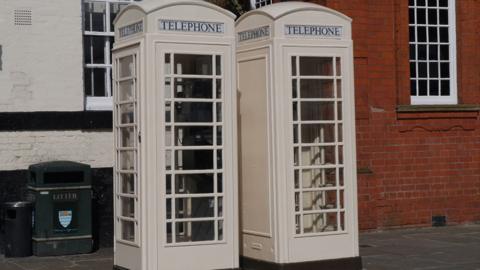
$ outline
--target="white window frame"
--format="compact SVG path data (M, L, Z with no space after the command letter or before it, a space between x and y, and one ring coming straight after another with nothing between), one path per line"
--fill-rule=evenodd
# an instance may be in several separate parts
M103 97L99 96L86 96L86 85L84 85L85 105L86 110L113 110L112 87L112 77L111 73L112 69L112 54L110 48L111 47L110 40L105 41L104 54L105 56L104 63L87 64L84 59L83 70L84 74L86 68L102 68L106 70L105 87L105 92L106 96ZM93 2L101 2L105 3L105 32L91 31L83 30L83 36L95 36L114 37L114 33L111 29L111 22L110 13L111 3L132 3L139 0L82 0L82 29L84 26L84 14L85 10L83 8L84 3Z
M250 5L252 9L255 9L260 8L264 6L269 5L273 3L273 0L250 0Z
M450 84L450 96L440 96L441 90L439 86L439 96L429 96L427 92L427 96L412 95L410 92L411 102L412 105L437 105L456 104L458 103L457 80L457 60L456 37L456 0L448 0L448 11L449 43L449 56L450 76L449 80ZM415 79L417 82L417 94L419 90L418 77L418 52L417 50L415 60L409 60L410 63L415 62L416 64L416 70L417 76ZM418 43L418 33L415 28L415 42L409 41L409 45ZM430 78L430 71L427 63L427 85ZM426 26L428 26L428 12L426 12ZM414 24L409 23L409 27L413 26L417 27L416 20ZM427 38L427 42L424 44L428 44L428 28L426 32ZM440 52L438 55L438 60L440 63ZM437 14L437 20L440 20L438 13ZM427 7L428 5L428 0L425 0ZM439 74L439 78L441 77L439 68L438 72ZM438 32L438 39L440 38L440 34ZM429 56L427 52L427 62ZM418 8L416 4L414 8ZM438 44L440 44L440 40L438 40ZM411 80L413 78L409 76ZM428 92L429 85L427 89ZM441 8L437 8L437 10Z

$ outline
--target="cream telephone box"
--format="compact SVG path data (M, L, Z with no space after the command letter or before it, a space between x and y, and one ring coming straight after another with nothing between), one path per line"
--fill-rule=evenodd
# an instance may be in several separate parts
M318 5L300 2L286 2L271 5L244 14L236 23L239 114L239 164L241 253L245 266L256 269L302 265L306 269L333 269L331 264L337 264L337 269L361 269L358 247L354 97L351 20L343 14Z
M118 269L142 270L229 269L238 268L238 226L236 142L236 95L234 14L207 2L194 0L177 0L173 1L145 1L129 5L115 19L115 41L113 58L115 163L115 264Z

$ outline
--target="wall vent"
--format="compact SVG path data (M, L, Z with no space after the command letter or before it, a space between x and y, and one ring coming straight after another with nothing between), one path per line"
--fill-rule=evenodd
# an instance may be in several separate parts
M32 10L30 9L15 9L14 12L14 23L15 25L24 26L32 25Z

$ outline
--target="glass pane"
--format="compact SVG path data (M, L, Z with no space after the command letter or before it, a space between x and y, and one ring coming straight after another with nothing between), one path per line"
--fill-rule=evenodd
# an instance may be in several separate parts
M340 212L340 230L344 231L345 229L345 212Z
M211 99L213 90L213 83L212 79L201 79L184 78L175 80L175 85L174 90L175 98L198 98Z
M334 102L301 102L301 120L305 121L326 120L335 120L334 108L335 110Z
M120 174L121 184L121 193L126 194L135 194L135 178L134 174Z
M209 145L213 145L213 126L194 126L190 127L184 126L176 126L175 129L175 145L180 146L194 146Z
M222 104L220 103L216 103L216 122L222 122Z
M428 9L428 24L435 25L438 23L437 18L437 9Z
M175 175L175 194L191 194L210 193L214 193L214 174L187 174L183 175Z
M447 25L449 24L448 11L449 10L443 9L441 10L439 10L439 21L440 25Z
M437 80L431 80L429 81L430 95L433 96L438 96L439 94L439 81Z
M438 38L437 29L437 27L429 27L428 30L428 38L429 42L437 42ZM435 13L436 15L436 10Z
M120 143L119 147L134 147L134 137L135 139L134 127L122 127L120 128L119 129L119 137L120 135L119 142Z
M217 150L217 169L222 169L223 167L223 163L222 150Z
M133 76L135 75L134 70L134 66L133 55L131 55L119 59L119 77L122 78Z
M214 221L195 221L191 222L178 222L175 224L176 242L191 242L206 241L210 241L215 239L215 235L214 228L215 230Z
M196 170L213 169L213 150L175 150L175 168L178 170Z
M301 154L302 165L306 166L321 165L336 165L335 152L335 146L313 146L311 147L302 147Z
M133 100L134 98L134 84L133 80L127 80L129 81L124 81L119 83L118 93L119 95L118 101L122 101Z
M176 218L197 218L214 217L214 210L215 206L214 201L214 197L196 197L194 198L179 198L175 199Z
M166 176L166 194L171 194L172 192L172 175L168 174ZM169 208L168 206L167 209Z
M217 79L216 82L216 97L217 99L221 99L222 97L222 81L221 79Z
M427 37L426 31L426 27L417 27L417 32L418 42L426 42L427 40L426 35Z
M218 207L217 205L218 209L217 213L218 217L222 217L223 215L223 197L218 197Z
M337 230L337 213L321 213L319 214L311 214L303 215L303 227L304 233L310 233L329 232Z
M296 66L296 57L292 56L294 57L291 57L291 64L292 76L296 76L297 75Z
M172 165L172 151L170 150L166 150L165 153L165 162L166 170L171 170L172 168L171 163Z
M217 174L217 193L223 193L223 175L224 174L221 173Z
M293 102L293 106L292 111L293 113L292 118L293 116L293 121L298 121L298 102Z
M341 58L337 57L336 60L336 76L341 76Z
M104 32L106 31L106 2L95 2L85 1L84 6L84 26L85 31L89 31Z
M343 94L342 93L342 82L341 80L337 80L337 98L342 98Z
M426 9L422 8L417 8L417 24L426 24ZM418 3L417 4L418 6Z
M314 169L302 170L302 188L315 188L332 187L336 186L336 168L329 168L327 169Z
M105 53L106 42L106 38L101 36L84 36L84 43L85 59L85 63L90 64L106 64Z
M123 217L134 218L135 218L135 199L131 198L121 197L121 214Z
M307 79L300 79L300 98L334 98L334 80L327 80Z
M206 75L212 75L212 55L204 55L182 54L174 54L175 64L175 74L185 74Z
M120 151L119 153L120 169L123 170L135 170L135 162L134 151Z
M171 122L171 102L166 102L165 105L165 120L167 123Z
M449 31L448 27L442 27L439 29L440 37L440 42L445 42L445 43L449 42L449 34L448 29Z
M223 220L219 220L221 221L218 221L218 240L221 240L219 241L223 240Z
M333 76L333 58L321 57L300 57L300 76Z
M301 143L328 143L335 142L335 124L302 124L301 127L302 139Z
M217 135L216 137L217 141L217 145L220 146L223 144L222 141L222 126L217 126Z
M213 104L208 102L175 102L175 122L213 122Z
M165 74L171 74L172 70L171 69L171 54L165 54L165 67L164 65L165 71L164 69Z
M165 78L164 96L166 99L170 99L172 96L172 88L171 79L169 78Z
M122 232L121 237L122 240L133 242L135 241L135 223L132 221L128 221L122 220L121 223Z
M129 104L125 104L119 105L119 116L120 124L124 124L135 123L134 112L134 104L132 103L127 103Z
M337 208L337 190L329 190L327 191L319 191L307 192L303 192L303 211L320 210L333 209Z
M85 79L85 92L91 96L95 96L102 97L106 96L106 91L105 93L106 85L106 79L105 77L106 73L106 69L102 68L85 68L85 77L89 76L90 77Z
M339 172L339 186L344 186L344 169L342 168L338 168Z
M172 127L170 126L166 126L165 129L165 146L172 146Z
M215 59L216 65L216 75L222 75L222 66L221 57L222 56L218 55L215 57L216 61Z
M338 124L338 142L342 142L343 140L343 126L340 122L340 124Z
M294 98L294 99L298 97L297 82L297 80L295 79L293 80L292 81L292 98Z

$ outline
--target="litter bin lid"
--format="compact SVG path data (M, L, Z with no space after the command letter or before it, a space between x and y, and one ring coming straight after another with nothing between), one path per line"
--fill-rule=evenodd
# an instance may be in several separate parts
M33 205L33 203L28 201L17 201L15 202L6 202L3 204L5 208L18 208L29 207Z

